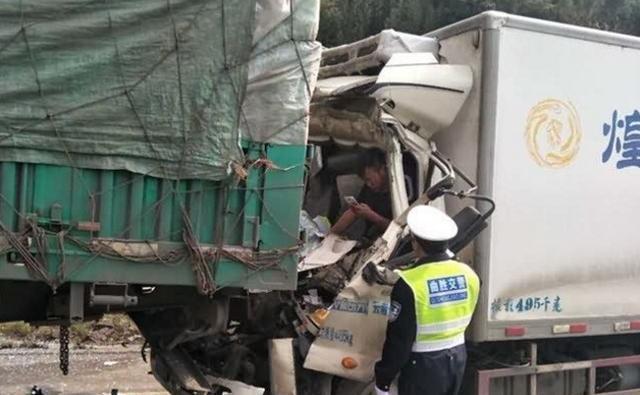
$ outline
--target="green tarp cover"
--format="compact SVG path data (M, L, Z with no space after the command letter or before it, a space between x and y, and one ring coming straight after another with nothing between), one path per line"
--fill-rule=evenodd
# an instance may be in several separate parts
M247 65L251 54L256 4L254 0L105 0L101 1L71 0L0 0L0 160L52 164L101 169L125 169L138 173L168 178L193 178L218 180L228 176L230 162L242 160L238 131L240 111L247 83Z
M314 89L321 60L322 46L316 39L319 21L320 0L307 0L291 2L287 0L258 0L258 12L253 51L249 68L249 78L240 127L243 137L249 140L277 144L306 145L308 136L309 108L312 93Z

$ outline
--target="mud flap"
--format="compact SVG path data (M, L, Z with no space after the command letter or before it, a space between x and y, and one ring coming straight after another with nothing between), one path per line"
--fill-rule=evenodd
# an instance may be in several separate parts
M295 361L293 343L293 339L288 338L282 339L271 339L269 342L269 357L271 393L282 395L297 395L296 387L295 366Z

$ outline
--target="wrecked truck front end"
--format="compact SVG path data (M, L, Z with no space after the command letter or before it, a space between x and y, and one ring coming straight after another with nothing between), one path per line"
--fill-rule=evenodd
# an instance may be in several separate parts
M452 192L457 172L437 151L429 138L448 127L464 102L472 84L470 71L464 66L439 64L433 40L388 31L356 45L365 48L354 52L350 46L324 52L342 59L343 64L329 62L325 56L315 87L310 112L306 177L301 225L300 259L297 266L297 289L293 291L250 289L240 293L232 289L220 290L211 306L184 318L202 324L198 332L183 331L179 337L162 335L167 327L160 316L141 324L141 328L154 328L144 336L152 340L152 364L155 376L174 393L201 392L227 389L234 394L259 394L268 391L273 394L341 395L357 393L368 394L374 366L381 353L389 310L389 295L396 278L390 265L402 265L412 261L405 226L407 210L413 205L429 203L444 208L443 193L468 194L471 190ZM363 151L373 147L385 151L391 210L394 218L382 236L372 240L364 237L355 223L347 238L327 234L328 224L333 223L346 207L345 196L356 195L362 183L357 174ZM221 320L212 320L212 309ZM487 219L479 214L479 223Z

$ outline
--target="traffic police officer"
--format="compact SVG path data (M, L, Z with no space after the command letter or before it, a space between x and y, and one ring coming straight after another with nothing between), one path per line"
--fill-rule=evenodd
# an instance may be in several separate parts
M460 389L466 363L465 330L469 324L477 302L479 290L479 278L470 267L454 259L454 255L448 248L448 243L458 232L455 221L441 211L429 206L422 205L414 208L408 213L407 222L413 237L413 247L418 258L415 265L399 272L400 278L392 289L389 322L381 360L375 366L377 395L387 395L392 381L399 372L399 395L456 395Z

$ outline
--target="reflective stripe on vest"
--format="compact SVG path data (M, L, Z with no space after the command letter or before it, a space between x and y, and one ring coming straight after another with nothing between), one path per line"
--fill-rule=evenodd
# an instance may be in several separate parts
M464 333L469 324L478 299L479 287L479 279L473 270L465 264L451 260L424 264L399 272L400 277L408 284L414 295L417 325L416 340L413 346L413 352L425 352L436 351L451 348L464 343Z

